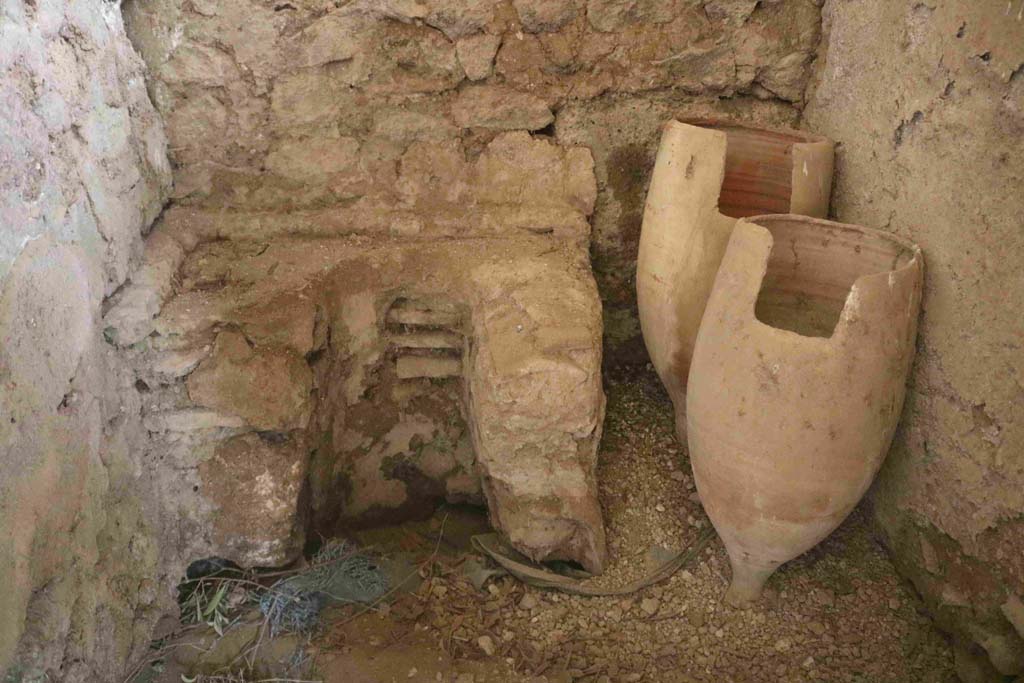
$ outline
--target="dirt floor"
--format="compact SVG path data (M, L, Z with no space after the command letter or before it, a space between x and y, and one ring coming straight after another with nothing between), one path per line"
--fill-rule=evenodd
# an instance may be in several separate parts
M407 555L418 570L410 591L374 608L335 608L324 614L324 627L310 637L286 639L259 656L265 662L285 651L292 662L302 660L304 673L276 670L271 675L333 683L416 681L569 683L747 681L955 682L951 651L869 531L859 510L821 546L783 567L770 581L764 599L746 610L732 609L721 600L730 574L726 554L716 538L698 559L669 579L626 597L581 597L530 587L509 576L496 576L477 589L485 563L471 551L470 536L488 531L484 514L474 509L446 508L429 520L357 534L358 544L386 553ZM611 563L606 574L587 583L604 587L622 586L641 577L662 559L692 542L708 524L695 491L685 451L674 438L670 403L652 373L638 379L612 375L607 380L608 412L599 468L602 503L608 526ZM176 681L196 665L196 647L190 656L170 658L160 681ZM220 642L206 633L206 644ZM207 670L217 658L205 657Z

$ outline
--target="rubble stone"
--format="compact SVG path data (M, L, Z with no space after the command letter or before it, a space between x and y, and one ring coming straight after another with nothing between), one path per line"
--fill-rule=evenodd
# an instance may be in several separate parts
M598 31L609 32L621 29L631 24L640 23L664 23L671 20L673 12L671 6L658 0L588 0L587 7L587 17L592 26Z
M429 25L440 29L450 40L456 40L480 31L492 19L495 3L490 0L430 0L429 4L430 8L424 20Z
M290 430L304 427L309 418L312 375L304 361L292 352L271 350L264 347L252 347L241 333L227 331L218 333L213 351L187 379L189 397L199 405L242 417L257 430Z
M222 278L217 292L183 291L166 304L155 326L158 336L206 339L204 331L231 320L239 329L218 332L213 350L186 379L189 398L200 406L240 417L257 430L280 432L299 430L318 447L309 472L314 528L327 528L342 518L367 520L389 511L411 510L439 499L488 501L495 527L532 558L573 560L599 572L605 559L603 523L596 499L595 456L603 412L599 301L580 243L555 226L548 231L493 238L366 246L346 242L278 237L271 248L261 250L245 240L200 245L182 266L185 287ZM325 320L326 330L318 333L316 322L300 348L319 348L312 367L278 336L273 346L251 345L247 338L265 328L264 316L253 314L255 303L292 301L302 291L310 317ZM493 144L495 156L536 146L549 173L557 172L565 155L558 147L516 132ZM571 200L584 210L593 188L592 172L586 164L575 165L581 175L569 188L592 186L589 193ZM398 290L406 293L396 313L378 308L378 293ZM392 343L408 344L421 320L432 326L399 354L386 354ZM425 377L441 384L412 385ZM473 340L465 345L452 342L464 335ZM466 393L445 382L464 382ZM310 398L315 376L317 400ZM199 439L223 438L215 432Z
M710 19L721 21L726 21L738 26L746 22L758 5L758 0L705 0L702 7Z
M555 32L559 30L575 18L577 10L575 0L514 0L513 4L524 30L531 33Z
M472 0L396 0L348 3L322 11L304 4L280 13L240 0L214 11L184 0L127 3L124 8L132 38L149 65L154 100L167 121L176 173L176 197L191 206L283 214L287 211L334 211L347 232L369 231L425 238L447 232L434 217L466 198L465 188L447 169L470 164L498 130L551 131L558 146L586 145L592 152L603 197L594 211L594 267L605 308L610 356L625 360L642 355L632 278L647 169L652 162L658 126L669 117L724 116L771 126L795 126L812 59L821 36L820 3L713 0L668 3L649 0L517 0L505 4ZM433 205L419 194L414 207L394 181L405 171L398 161L415 144L460 138L460 147L442 149ZM561 217L506 198L500 211L488 210L478 217L483 224L566 225ZM359 141L358 157L348 166L340 138ZM235 27L244 23L246 41L230 64L225 58L239 42ZM225 215L236 227L244 220Z
M303 546L304 538L303 517L299 502L308 471L309 449L300 436L261 436L250 433L228 439L216 448L213 457L202 464L199 470L201 485L215 507L212 513L212 551L243 566L275 567L284 565L296 558Z
M501 42L501 36L482 33L460 39L456 44L457 56L468 78L473 81L477 81L487 78L492 72L494 58Z
M455 122L462 127L473 127L512 130L516 129L535 130L545 127L554 120L554 116L543 100L532 95L500 86L479 86L464 89L452 106L452 112Z

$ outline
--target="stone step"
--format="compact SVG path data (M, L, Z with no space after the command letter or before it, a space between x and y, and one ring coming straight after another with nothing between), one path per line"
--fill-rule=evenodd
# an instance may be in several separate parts
M462 317L456 306L447 302L431 301L418 301L406 299L399 299L389 309L386 316L386 323L391 324L417 326L437 328L456 328L461 325Z
M458 358L416 355L401 355L396 360L396 372L399 379L457 377L462 376L462 360Z
M398 348L421 349L463 349L465 339L459 334L442 330L419 331L389 334L391 345Z
M458 313L445 311L406 309L392 309L387 313L387 323L405 325L447 328L457 327L460 323L460 317Z

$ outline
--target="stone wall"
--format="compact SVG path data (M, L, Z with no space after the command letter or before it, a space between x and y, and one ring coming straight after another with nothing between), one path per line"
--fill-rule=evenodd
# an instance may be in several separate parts
M124 666L147 649L154 620L165 610L164 595L154 580L159 559L154 518L142 503L146 486L140 462L139 396L125 367L101 336L101 302L124 282L141 248L141 238L161 208L171 183L163 128L145 90L142 63L127 40L117 4L95 0L9 0L0 4L0 530L0 676L6 681L80 681L121 680Z
M794 123L819 35L820 11L815 2L592 0L355 0L350 2L153 0L125 3L127 31L149 67L148 89L167 126L175 183L174 200L147 246L146 265L105 315L113 342L139 359L154 436L149 457L186 472L165 503L189 530L186 552L224 554L245 563L278 563L294 557L300 544L306 493L288 484L284 462L298 462L298 480L307 479L312 530L325 531L334 523L383 518L439 500L488 499L494 524L533 557L565 557L599 569L605 555L592 475L603 402L591 332L601 327L586 257L591 250L606 306L606 336L614 356L644 360L636 318L633 282L641 209L661 123L671 117L729 116L776 125ZM343 285L344 271L301 282L303 306L281 312L284 329L307 329L317 317L332 340L296 353L291 339L265 338L257 316L207 315L186 335L174 323L175 312L248 292L244 263L300 236L311 252L336 254L366 285L344 325L326 315L356 280ZM281 521L264 529L235 520L235 543L208 521L228 508L215 494L230 476L258 476L225 466L244 451L261 460L280 485ZM407 333L388 327L394 302L436 298L442 282L451 282L452 307L469 312L463 341L430 360L409 355ZM293 367L302 399L314 407L272 427L260 420L245 373L268 364ZM557 299L537 289L553 275L539 270L531 286L508 277L486 302L466 283L479 258L504 258L530 280L534 248L555 271L582 265ZM489 324L523 317L514 332L535 340L487 365ZM533 414L575 381L580 388L573 411ZM432 253L428 267L366 272L366 263L411 258ZM213 262L217 248L238 264L215 277L192 277ZM480 422L504 410L512 429ZM300 441L314 447L311 463L297 457ZM261 290L268 301L291 295L286 289ZM560 317L567 330L561 337L546 330ZM578 307L578 324L568 325L568 304ZM270 270L263 284L284 283ZM513 301L522 311L498 313Z
M873 493L874 513L902 572L914 582L942 626L956 635L958 669L964 681L997 680L1024 670L1024 385L1024 230L1024 147L1024 2L891 2L887 0L828 1L824 9L824 40L805 120L806 126L839 141L833 211L837 219L890 230L916 241L925 251L926 279L918 353L900 431Z
M129 34L151 69L150 93L167 123L177 202L243 226L266 220L266 213L313 211L331 215L333 233L440 234L437 226L464 218L543 231L563 222L543 188L520 188L529 194L510 195L496 178L490 193L464 171L496 137L507 131L527 131L563 145L583 145L593 152L599 186L591 252L605 308L606 342L611 359L645 359L636 319L633 277L644 195L662 121L670 117L728 116L776 125L794 124L820 31L820 8L813 0L371 0L226 0L130 0L124 5Z

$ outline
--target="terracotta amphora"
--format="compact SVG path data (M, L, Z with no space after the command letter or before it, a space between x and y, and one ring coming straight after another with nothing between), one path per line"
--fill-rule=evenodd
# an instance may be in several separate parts
M758 129L730 123L702 120L689 123L670 121L665 124L648 193L639 246L636 282L641 329L653 365L675 404L677 431L685 441L685 391L693 348L705 304L736 218L767 213L794 213L824 217L827 213L832 180L834 145L829 139L799 131Z
M795 215L773 215L742 219L736 224L713 285L695 345L686 399L687 433L691 461L700 498L729 555L734 576L726 598L734 606L756 598L773 570L819 543L841 523L865 493L889 449L904 399L906 380L914 353L923 274L923 258L917 246L890 233Z

